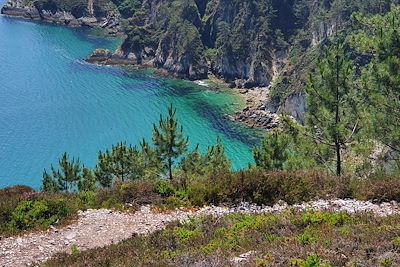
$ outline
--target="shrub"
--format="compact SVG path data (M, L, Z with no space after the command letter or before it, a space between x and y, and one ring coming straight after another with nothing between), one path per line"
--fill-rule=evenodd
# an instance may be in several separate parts
M390 258L387 258L383 259L381 262L380 260L379 266L382 267L391 267L393 263L393 262Z
M6 227L5 227L10 220L14 210L18 205L20 201L28 199L34 195L34 191L32 188L24 186L14 186L16 187L11 187L0 190L0 233L6 231Z
M184 228L178 227L179 228L175 229L175 234L181 242L187 243L193 239L200 237L202 234L202 232L201 231L197 229L193 230L188 230Z
M24 230L31 229L36 227L45 228L51 225L68 216L70 212L65 201L63 200L54 200L50 201L38 200L33 201L29 200L27 201L23 201L16 207L11 216L11 220L8 224L8 228L12 231L19 230Z
M350 179L344 178L330 177L322 174L301 172L292 173L282 172L264 172L260 170L250 169L249 170L236 173L224 172L216 174L212 174L205 177L189 183L188 188L188 196L193 205L202 205L206 203L210 203L217 204L226 202L245 201L260 204L274 205L278 200L283 200L291 204L307 201L317 197L323 198L340 197L348 197L350 194L348 187Z
M383 178L356 179L354 179L351 185L352 190L354 191L353 196L356 198L364 200L373 200L377 202L382 202L395 200L396 201L400 201L400 177L385 177Z
M400 251L400 237L398 237L394 238L391 242L391 244L394 250Z
M299 259L293 259L291 263L291 266L296 267L328 267L331 265L325 264L321 265L319 256L317 255L310 255L312 256L308 256L305 260Z
M297 237L298 242L302 245L307 245L311 243L312 241L312 237L309 235L305 233L302 234Z
M350 216L344 213L338 213L318 212L307 212L302 216L302 220L304 225L317 224L326 223L332 226L339 226L343 225L350 220Z
M133 205L136 207L147 204L156 204L160 202L160 195L156 192L155 185L154 181L144 180L136 180L131 182L123 183L119 183L115 184L112 188L99 190L96 194L95 201L95 205L101 207L112 208L116 208L120 209L124 204L128 203Z
M72 245L70 249L71 251L71 255L74 256L78 255L79 254L79 250L77 246L75 245L76 244Z
M94 207L95 205L95 193L90 191L86 191L88 192L80 192L78 196L78 205L87 208Z
M159 180L158 182L157 180L155 187L155 191L163 197L168 197L174 195L175 191L175 188L171 184L169 181L165 180Z

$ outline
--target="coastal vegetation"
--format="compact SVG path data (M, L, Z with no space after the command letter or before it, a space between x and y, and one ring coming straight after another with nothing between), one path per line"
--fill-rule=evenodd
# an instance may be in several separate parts
M353 16L355 31L342 44L337 40L327 47L327 51L320 60L306 87L307 109L305 126L299 125L289 117L281 117L281 129L269 132L260 146L254 149L255 166L251 166L246 170L232 172L221 142L218 138L215 145L204 150L198 146L188 151L189 144L183 128L175 118L175 109L170 105L166 119L161 115L159 123L154 125L152 143L142 140L139 148L120 143L112 147L111 151L99 152L97 165L92 169L82 166L80 161L63 154L57 166L44 171L41 193L35 193L24 187L2 190L2 233L12 233L38 227L45 227L73 216L77 210L92 207L111 207L123 209L127 202L134 206L149 203L169 208L247 201L253 203L271 205L282 199L291 204L318 198L351 198L380 201L400 200L400 188L398 152L399 134L398 119L399 55L397 50L399 37L398 31L400 7L394 7L386 15L367 18L356 12ZM370 60L356 71L348 52L352 47Z
M358 12L351 14L351 31L345 34L339 32L325 43L324 52L317 53L318 58L305 83L306 111L304 124L299 124L289 116L280 116L280 128L266 133L261 145L254 148L254 164L243 170L233 171L219 138L212 147L193 146L175 116L177 111L170 105L166 118L161 116L158 124L154 124L152 141L142 140L138 147L121 142L108 150L99 152L96 166L92 170L66 153L61 156L58 165L44 171L40 193L22 186L0 190L0 234L9 235L66 224L75 217L78 211L90 208L112 208L122 210L135 210L142 205L151 204L160 210L242 202L270 205L283 201L292 204L319 198L349 198L379 202L388 201L400 201L399 155L400 151L400 37L398 29L400 25L400 8L385 1L369 8L385 14L366 16ZM399 262L399 216L379 218L367 214L351 216L343 213L317 212L294 212L289 210L278 215L231 215L221 218L204 217L184 223L172 223L167 229L145 236L134 237L110 247L80 252L75 248L72 255L60 255L46 264L50 266L75 265L103 266L108 265L188 266L200 262L215 266L230 266L233 256L250 251L257 251L251 266L287 265L296 266L398 266ZM230 23L218 21L208 25L213 5L200 1L173 1L165 5L163 10L180 13L175 17L165 16L168 21L159 40L163 47L168 47L171 36L176 36L175 52L188 58L199 66L205 62L203 56L217 61L235 54L238 60L248 61L250 57L261 57L268 54L258 42L267 43L283 35L278 45L284 46L287 28L271 33L273 12L267 2L251 1L246 5L235 0L230 5L240 11ZM136 48L149 45L146 40L148 32L131 25L130 38ZM350 13L368 5L358 0L331 7L333 13L341 8ZM129 16L138 16L139 1L130 7L124 0L119 8ZM212 40L200 34L198 26L204 23L217 31ZM296 5L296 13L309 12L305 3ZM255 29L248 34L254 38L249 44L243 35L248 27ZM328 13L333 19L338 16Z
M350 216L344 213L314 212L295 213L288 211L281 214L251 215L234 214L219 218L212 217L196 218L184 223L173 223L164 230L145 236L132 237L118 244L96 249L75 253L71 255L61 254L44 264L44 266L239 266L282 266L305 267L350 266L398 266L400 263L398 254L399 217L377 218L370 215ZM248 260L235 258L246 253L250 255Z

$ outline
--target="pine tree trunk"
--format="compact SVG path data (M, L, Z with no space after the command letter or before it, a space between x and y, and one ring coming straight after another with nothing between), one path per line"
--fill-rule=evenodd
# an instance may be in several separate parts
M169 177L171 181L173 180L172 171L172 159L170 158L168 159L169 173Z
M335 143L336 155L336 162L337 160L336 167L336 176L340 177L342 173L341 166L341 151L340 144L337 140Z
M339 138L338 127L338 126L340 122L340 106L339 108L340 103L339 92L340 80L339 71L340 73L339 58L339 50L337 50L336 61L336 100L335 121L335 140L336 160L336 176L340 177L342 172L341 169L341 146Z
M121 181L124 182L124 165L122 162L121 167L121 172L122 170L121 175Z

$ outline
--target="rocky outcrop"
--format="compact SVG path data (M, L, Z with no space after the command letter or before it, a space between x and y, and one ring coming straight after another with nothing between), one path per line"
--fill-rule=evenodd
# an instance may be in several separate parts
M241 122L251 128L266 130L271 130L279 127L279 116L275 112L271 112L265 104L268 98L268 88L256 88L254 89L240 89L239 93L243 95L246 100L246 107L242 110L229 117L231 121Z
M24 0L8 0L1 10L1 13L9 16L22 17L27 19L40 20L50 23L75 27L86 26L86 27L103 28L107 30L112 35L122 34L122 29L120 25L120 15L116 10L103 11L97 7L98 12L94 12L94 7L91 6L92 9L86 10L86 7L82 7L80 10L72 9L63 9L53 2L49 1L47 2Z
M110 65L139 65L138 59L136 55L134 53L130 53L126 55L120 50L118 50L114 53L106 49L96 49L89 57L89 58L85 60L89 63L95 64Z
M38 20L42 19L39 12L35 6L31 3L27 3L21 0L9 0L1 9L1 14L9 15L10 16L23 17L29 19Z

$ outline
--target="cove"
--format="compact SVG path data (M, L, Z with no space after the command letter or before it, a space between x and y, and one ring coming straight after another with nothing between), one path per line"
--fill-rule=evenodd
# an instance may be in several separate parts
M90 167L95 167L98 150L105 150L121 140L136 146L143 137L151 141L152 124L158 122L160 113L165 114L171 102L177 109L177 116L190 140L192 148L198 144L203 151L220 136L235 170L247 167L252 161L251 148L259 142L259 133L230 122L224 115L234 112L240 99L231 93L208 90L189 81L172 80L159 77L149 70L129 70L121 68L89 65L83 61L94 49L99 47L114 50L122 40L100 37L87 29L75 29L33 22L0 16L0 188L20 184L28 185L38 189L41 183L43 169L55 164L63 152L80 159L83 164Z

